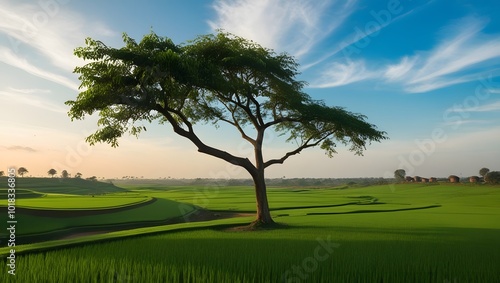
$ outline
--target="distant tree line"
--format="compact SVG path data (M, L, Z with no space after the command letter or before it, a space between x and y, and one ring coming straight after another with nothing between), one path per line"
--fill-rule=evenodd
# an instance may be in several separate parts
M27 173L29 173L28 169L24 167L19 167L17 170L17 174L22 177ZM52 178L56 176L58 172L57 171L57 170L52 168L47 171L48 176L49 174ZM63 178L69 178L72 176L71 175L67 170L63 170L61 173L60 177ZM81 179L83 175L79 172L77 172L74 176L74 178ZM90 180L97 180L97 179L96 175L88 178L86 179ZM0 177L1 177L5 175L5 171L0 171Z
M357 178L286 178L266 178L266 183L267 183L274 187L343 187L361 187L373 185L388 184L390 180L382 178L365 177ZM159 184L167 186L253 186L253 179L220 179L206 178L184 179L169 178L147 179L142 179L134 177L123 178L119 181L132 183L136 182L142 184Z

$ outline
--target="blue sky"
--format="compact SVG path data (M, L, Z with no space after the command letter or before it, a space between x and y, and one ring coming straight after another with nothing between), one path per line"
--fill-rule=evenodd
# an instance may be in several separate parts
M138 40L151 30L180 44L197 36L221 29L255 41L278 52L286 52L294 56L301 65L299 79L309 82L305 91L314 98L367 116L369 121L388 133L390 140L369 146L363 157L356 156L341 146L335 158L329 159L318 149L310 149L267 171L267 177L390 177L395 169L402 168L410 175L445 177L454 174L465 177L477 174L481 166L500 171L500 1L447 0L410 0L366 1L302 0L121 1L83 1L61 0L15 1L0 0L0 157L0 170L6 171L9 166L25 166L33 176L46 176L49 168L110 178L128 176L193 178L198 177L247 178L246 173L214 158L197 153L195 147L173 133L168 126L147 125L148 131L139 138L124 137L116 150L105 144L89 147L83 139L96 129L96 116L89 117L84 121L71 122L66 113L68 109L63 102L76 98L79 82L72 69L85 63L73 55L73 48L83 45L86 37L97 39L119 48L123 31ZM213 145L222 147L238 155L251 156L250 148L241 140L233 129L225 127L215 130L209 125L199 125L200 135ZM266 141L266 158L278 158L294 145L284 143L282 138L270 133Z

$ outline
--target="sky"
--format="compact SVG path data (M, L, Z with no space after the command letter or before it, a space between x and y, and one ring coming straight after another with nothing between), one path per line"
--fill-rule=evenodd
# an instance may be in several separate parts
M367 146L364 156L357 156L341 145L332 159L319 149L308 149L290 158L283 164L269 167L265 173L268 178L299 178L392 177L395 170L402 167L409 176L446 177L452 174L464 177L476 175L482 166L500 172L500 2L491 0L386 0L380 1L358 0L282 0L140 1L118 0L99 1L51 0L0 0L0 171L24 166L31 176L46 176L49 169L66 170L71 174L82 173L83 177L116 178L131 176L150 178L250 178L247 173L220 160L198 153L190 142L174 134L168 125L145 124L148 130L138 138L126 136L119 140L120 146L114 149L107 144L87 145L85 138L97 129L97 116L93 115L82 121L71 121L67 114L69 108L63 102L77 98L80 83L73 69L86 63L72 54L74 49L84 45L87 37L100 40L110 46L121 48L123 32L138 40L151 31L181 44L198 36L223 30L257 42L265 47L292 55L300 65L300 75L296 78L308 83L304 90L314 99L323 100L327 105L344 107L349 111L366 115L368 121L387 133L389 140ZM216 129L211 125L196 125L200 136L210 145L218 147L237 155L251 158L251 149L232 128L224 127ZM265 159L280 157L294 146L270 131L265 138Z

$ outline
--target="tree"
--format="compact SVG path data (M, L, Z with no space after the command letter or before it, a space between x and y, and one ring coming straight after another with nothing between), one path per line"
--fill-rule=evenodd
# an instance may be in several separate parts
M489 171L485 176L485 182L491 184L499 184L500 182L500 171Z
M93 176L85 179L92 181L97 181L97 177L95 176Z
M99 142L109 143L113 147L117 147L119 138L126 133L137 136L147 128L140 123L157 121L170 125L175 133L191 141L201 153L210 155L245 169L253 179L256 197L257 215L254 225L274 225L270 214L266 191L265 170L272 165L284 163L288 158L301 152L305 149L320 146L330 158L335 154L336 142L351 146L350 150L361 156L368 143L387 139L386 134L367 122L365 116L349 112L342 108L326 106L322 101L314 100L302 90L306 83L296 80L298 65L292 57L286 54L277 54L251 41L225 33L201 36L183 45L176 45L170 39L151 33L138 42L124 34L124 47L118 49L109 47L100 41L86 38L86 46L75 49L75 55L90 62L81 67L76 67L74 72L79 74L82 91L75 100L65 102L71 107L68 114L72 120L83 119L88 115L99 112L98 130L85 139L92 145ZM194 127L194 123L211 123L216 126L224 123L233 127L253 149L253 161L246 157L233 154L203 142ZM279 158L263 160L263 144L266 131L273 131L287 136L288 140L297 146L285 153Z
M396 182L404 182L405 180L406 173L404 169L398 169L394 172L394 176L396 180Z
M55 174L56 176L57 172L55 169L51 169L46 173L49 173L47 174L52 176L50 177L54 177Z
M483 178L491 171L487 168L482 168L479 170L479 173Z
M69 176L69 172L68 174L67 170L63 170L61 174L61 177L64 178L68 178Z
M76 178L80 179L82 176L83 175L79 172L78 171L75 175L75 179Z
M25 167L21 167L19 168L18 169L18 173L21 177L25 176L23 175L29 172Z

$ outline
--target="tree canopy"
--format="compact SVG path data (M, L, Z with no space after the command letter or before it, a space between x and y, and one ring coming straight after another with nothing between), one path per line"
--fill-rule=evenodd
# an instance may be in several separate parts
M61 173L61 177L64 178L68 178L69 176L69 174L67 170L63 170Z
M23 177L24 175L25 174L29 172L25 167L22 167L18 168L18 174Z
M394 176L397 182L404 182L405 180L406 173L404 169L397 169L396 171L395 169Z
M51 176L52 177L57 174L57 171L55 169L51 169L47 172L49 176L50 174Z
M350 112L340 107L327 106L323 101L313 100L303 89L306 83L296 80L298 65L292 56L285 54L278 54L251 41L226 33L201 36L184 44L176 45L168 38L149 33L139 43L125 34L123 38L125 46L121 48L110 47L100 41L86 38L86 46L75 49L75 55L90 62L83 66L74 68L81 82L81 91L76 100L65 102L71 107L69 113L71 119L82 119L87 115L99 112L98 130L87 138L88 143L104 142L118 147L118 140L125 132L137 136L147 128L141 123L157 121L171 125L175 133L188 139L197 147L199 152L211 155L246 169L257 184L255 188L264 186L265 196L264 169L274 164L278 164L307 148L319 146L331 157L336 151L337 143L349 145L351 151L361 155L369 142L387 139L386 134L367 122L365 116ZM255 158L253 162L247 158L234 155L204 143L198 136L193 127L195 123L230 124L254 147ZM265 131L271 129L287 137L287 141L296 143L297 147L279 158L263 160L262 147Z
M499 184L500 182L500 171L489 171L485 176L485 182L491 184Z
M489 171L490 173L490 169L484 167L479 170L479 174L483 177L485 177L488 173Z

